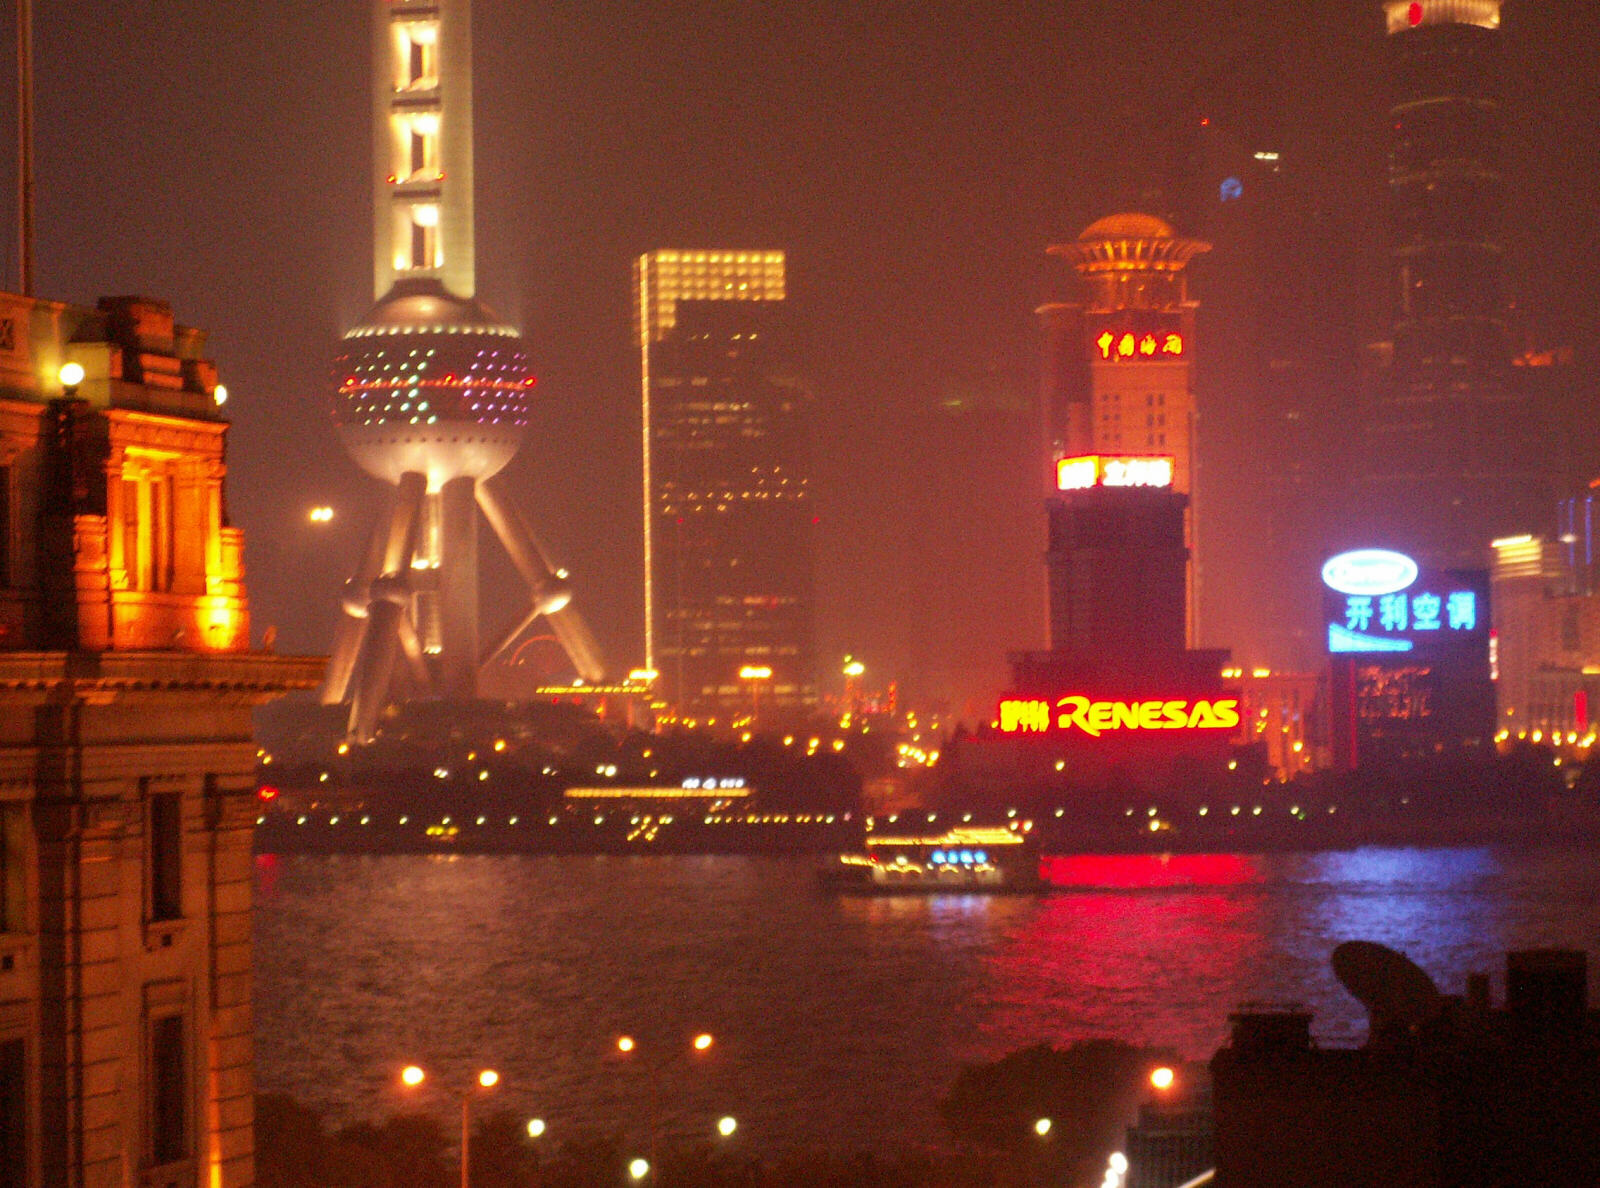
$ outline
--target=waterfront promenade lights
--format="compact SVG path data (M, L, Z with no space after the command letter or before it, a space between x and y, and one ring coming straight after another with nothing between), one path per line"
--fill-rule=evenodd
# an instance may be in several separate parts
M470 1110L474 1087L470 1086L459 1093L461 1118L460 1161L460 1188L470 1188L469 1179ZM416 1065L408 1065L400 1072L400 1082L407 1088L419 1088L428 1079L425 1070ZM474 1081L476 1089L486 1091L494 1088L500 1081L499 1073L492 1069L483 1069L478 1072ZM533 1137L533 1123L529 1123L529 1134Z
M624 1034L617 1037L614 1045L617 1052L631 1063L636 1061L641 1075L645 1076L648 1106L650 1154L648 1162L640 1160L646 1167L636 1179L648 1174L658 1162L660 1122L660 1084L665 1063L675 1046L659 1043L651 1043L642 1048L632 1035ZM702 1057L714 1047L716 1040L710 1032L699 1032L689 1039L690 1058ZM723 1120L731 1123L732 1118Z

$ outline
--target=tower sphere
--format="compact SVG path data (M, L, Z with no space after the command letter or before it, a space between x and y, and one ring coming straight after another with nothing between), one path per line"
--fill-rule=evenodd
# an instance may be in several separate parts
M520 336L475 299L454 297L433 279L401 280L343 339L334 367L333 417L348 452L371 475L395 484L406 471L425 473L430 491L457 477L489 478L509 462L522 442L534 379Z

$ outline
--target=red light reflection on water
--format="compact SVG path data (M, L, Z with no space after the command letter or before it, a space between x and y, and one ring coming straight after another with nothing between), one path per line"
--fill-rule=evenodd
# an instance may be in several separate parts
M1041 873L1047 884L1064 889L1119 889L1200 886L1210 887L1237 886L1263 882L1264 877L1257 859L1249 855L1227 854L1198 854L1194 855L1081 855L1046 857L1041 861Z
M1263 893L1267 880L1259 859L1250 855L1165 855L1083 855L1045 859L1042 872L1055 891L997 945L983 964L994 1013L978 1046L1001 1046L1019 1036L1054 1037L1058 1044L1095 1036L1176 1048L1192 1057L1209 1056L1224 1036L1227 1017L1273 959Z
M272 853L255 854L256 879L255 896L258 901L275 899L281 872L279 855Z

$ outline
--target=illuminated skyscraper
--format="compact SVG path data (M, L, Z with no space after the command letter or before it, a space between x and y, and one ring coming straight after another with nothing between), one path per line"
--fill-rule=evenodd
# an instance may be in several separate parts
M370 742L384 706L402 696L475 697L481 665L498 657L541 615L586 680L602 676L596 646L570 604L566 573L551 562L522 519L489 488L487 481L510 461L523 441L534 381L519 335L474 298L470 0L373 0L374 274L376 305L346 336L334 367L334 418L348 452L372 475L395 487L391 513L375 530L364 558L341 599L344 609L322 693L325 703L351 702L349 735ZM487 649L480 643L477 529L480 509L527 585L526 615Z
M1492 538L1544 524L1553 501L1550 466L1540 455L1536 407L1513 377L1503 287L1500 0L1386 0L1387 64L1390 88L1390 239L1395 295L1389 365L1376 381L1366 426L1368 461L1362 478L1362 518L1369 537L1412 549L1439 564L1482 565Z
M1184 269L1193 256L1210 249L1207 243L1178 236L1169 224L1149 214L1127 213L1102 218L1085 229L1075 241L1050 247L1050 253L1069 259L1082 281L1085 296L1080 302L1047 305L1038 310L1045 336L1042 399L1050 459L1107 455L1170 458L1170 471L1160 489L1192 507L1195 487L1195 404L1190 365L1196 305L1188 296ZM1193 577L1190 573L1186 636L1191 646L1195 637ZM1192 509L1185 533L1186 548L1193 550Z
M641 371L646 664L660 674L659 693L681 714L725 714L800 707L814 700L812 528L815 521L809 482L809 393L788 368L782 313L786 292L784 253L777 251L656 250L635 263L635 324Z

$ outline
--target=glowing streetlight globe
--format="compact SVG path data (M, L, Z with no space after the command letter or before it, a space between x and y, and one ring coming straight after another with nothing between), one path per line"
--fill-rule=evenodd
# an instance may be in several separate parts
M619 1052L628 1053L634 1050L636 1045L634 1040L631 1036L623 1035L617 1039L616 1046Z
M62 365L58 372L58 378L63 388L71 389L76 387L83 382L85 375L84 368L78 362L69 362Z
M479 1085L484 1088L492 1088L497 1084L500 1078L498 1073L494 1070L490 1069L485 1069L479 1073L477 1080Z
M1163 1066L1155 1069L1151 1072L1149 1080L1151 1085L1158 1090L1165 1090L1171 1087L1175 1082L1175 1072L1169 1067Z
M544 1120L539 1118L535 1118L529 1120L526 1126L526 1131L530 1139L536 1139L542 1137L546 1132L547 1126Z
M414 1087L421 1084L425 1079L425 1073L420 1067L413 1065L404 1068L400 1074L400 1078L403 1084L409 1087Z
M703 1033L696 1036L693 1041L693 1046L696 1051L704 1051L709 1049L713 1046L714 1040L713 1036L708 1033Z
M1048 1135L1052 1128L1053 1124L1051 1119L1047 1117L1042 1117L1035 1122L1033 1128L1035 1133L1042 1137Z
M650 1171L650 1164L644 1158L635 1158L629 1163L628 1168L630 1177L635 1180L640 1180L646 1177Z
M737 1128L737 1120L731 1116L725 1116L718 1121L717 1126L718 1133L724 1137L728 1137L732 1135Z

